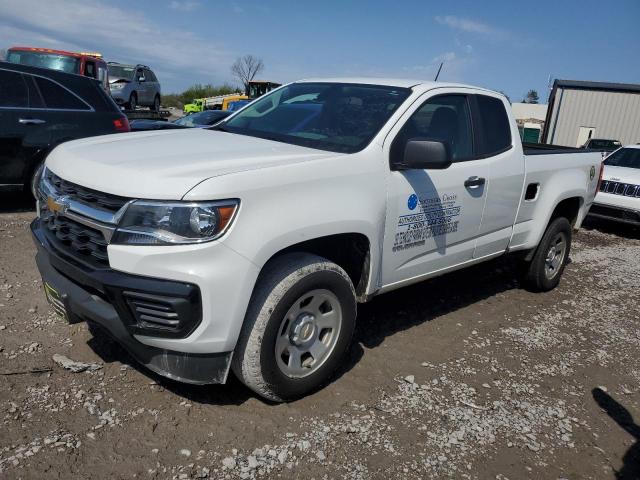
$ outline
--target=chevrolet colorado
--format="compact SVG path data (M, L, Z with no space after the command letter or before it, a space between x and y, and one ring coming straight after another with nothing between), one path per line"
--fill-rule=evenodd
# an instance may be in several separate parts
M540 292L557 286L570 252L572 230L579 228L593 200L602 170L600 153L576 150L524 150L506 97L483 88L443 83L355 78L300 81L285 85L258 99L211 129L192 129L98 137L61 144L48 156L39 186L38 218L30 226L38 249L36 258L47 296L55 310L72 322L86 321L107 331L148 368L170 378L195 384L225 383L229 370L261 396L276 401L292 400L322 386L339 366L351 340L356 318L356 305L382 293L509 253L519 254L525 283Z

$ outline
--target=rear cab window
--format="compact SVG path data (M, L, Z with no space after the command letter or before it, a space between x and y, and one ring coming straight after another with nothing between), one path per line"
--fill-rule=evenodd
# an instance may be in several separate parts
M476 144L476 158L484 158L494 156L506 151L512 147L511 127L508 115L505 108L504 102L498 98L485 95L474 95L475 107L474 129Z

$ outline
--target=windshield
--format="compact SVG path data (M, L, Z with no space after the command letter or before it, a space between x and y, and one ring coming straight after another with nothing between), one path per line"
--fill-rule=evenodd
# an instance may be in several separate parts
M135 68L130 66L109 65L108 68L109 77L116 78L120 78L130 80L132 79Z
M7 58L7 62L57 70L69 73L80 74L80 60L74 57L52 53L33 51L9 51Z
M178 119L173 122L178 125L191 127L201 125L212 125L230 114L224 111L215 110L213 111L205 111L192 114Z
M613 140L607 140L595 139L590 141L589 147L595 149L602 148L615 149L621 146L621 142Z
M622 148L607 157L604 163L611 166L640 169L640 148Z
M334 83L299 83L289 85L273 92L253 102L224 124L224 129L230 132L336 152L353 153L363 149L374 137L397 108L410 95L410 89L384 86Z

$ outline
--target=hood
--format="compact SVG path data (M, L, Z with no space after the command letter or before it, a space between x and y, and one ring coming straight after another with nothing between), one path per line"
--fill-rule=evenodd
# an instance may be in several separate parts
M640 169L636 168L619 167L615 166L605 165L603 175L603 180L609 180L623 183L627 183L631 184L640 185Z
M344 155L247 136L212 130L194 129L171 130L114 134L72 141L61 144L50 153L46 161L47 168L63 179L98 191L135 198L179 200L195 185L211 177L228 174Z
M130 79L122 77L111 77L110 75L109 80L108 78L110 84L121 82L128 83L132 82L131 81Z

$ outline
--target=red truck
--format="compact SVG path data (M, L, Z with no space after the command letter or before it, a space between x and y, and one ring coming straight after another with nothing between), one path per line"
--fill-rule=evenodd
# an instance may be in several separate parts
M99 80L106 92L109 93L108 76L107 64L102 58L102 54L91 52L85 52L79 53L60 50L42 48L24 47L15 46L9 49L7 53L7 62L52 69L86 76Z

